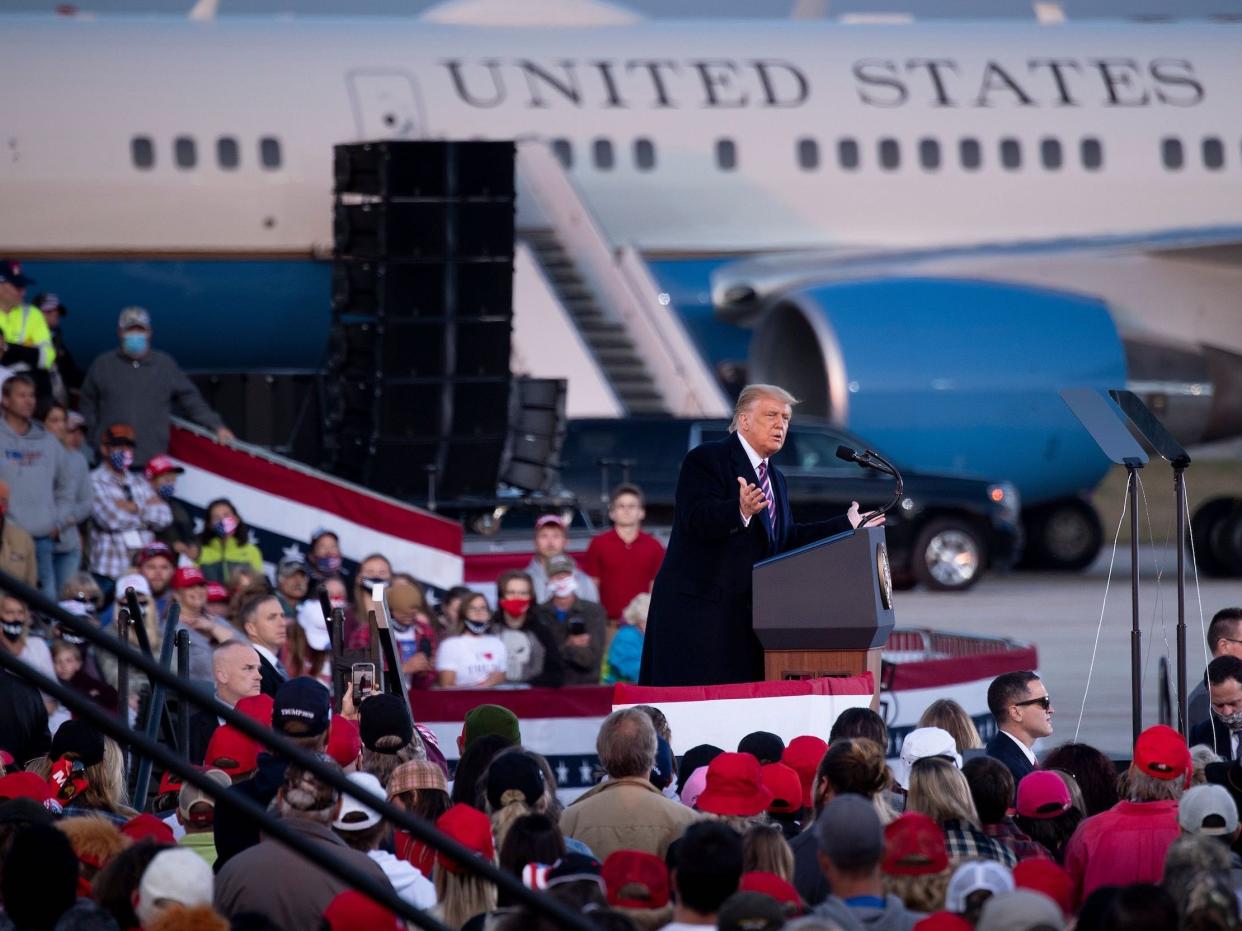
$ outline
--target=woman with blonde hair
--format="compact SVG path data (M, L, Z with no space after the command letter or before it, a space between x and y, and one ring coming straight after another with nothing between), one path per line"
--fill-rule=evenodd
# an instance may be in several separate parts
M534 758L519 748L499 753L489 764L485 777L487 806L490 814L497 848L503 848L510 827L518 818L532 814L547 814L546 782L543 770Z
M742 836L743 852L743 873L756 872L763 872L775 874L787 882L792 883L794 875L794 855L778 824L764 824L750 827Z
M915 761L911 769L906 811L926 815L941 826L950 858L954 863L969 858L997 860L1011 869L1017 863L1012 851L983 832L966 778L952 761L943 757L927 757Z
M984 745L975 725L966 710L957 702L950 699L940 699L931 703L924 711L917 724L918 728L937 727L947 731L954 739L958 753L970 749L982 749Z
M62 724L53 739L48 756L33 760L26 769L47 780L57 773L57 782L63 785L58 796L67 814L94 812L121 826L139 813L130 807L125 779L123 754L118 744L110 738L105 737L84 721L73 719Z
M433 877L438 903L430 913L451 928L459 929L477 915L493 911L497 906L497 889L494 883L479 876L441 853L437 854ZM467 805L457 803L437 819L435 825L438 830L469 849L483 860L496 864L496 850L490 822L486 815Z

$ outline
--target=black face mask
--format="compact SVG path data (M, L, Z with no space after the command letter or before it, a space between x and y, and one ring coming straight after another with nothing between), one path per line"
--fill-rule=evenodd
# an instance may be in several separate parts
M5 638L11 642L15 642L21 639L25 631L25 624L19 621L15 622L5 622L0 623L0 630Z

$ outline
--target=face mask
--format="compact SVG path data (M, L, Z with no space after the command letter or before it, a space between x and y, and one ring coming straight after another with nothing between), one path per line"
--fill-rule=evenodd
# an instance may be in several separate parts
M466 619L464 622L466 628L473 634L480 635L485 634L490 626L490 620L485 620L477 621Z
M149 347L149 335L144 332L128 332L123 334L122 339L122 346L124 353L132 357L138 357L144 355L147 351Z
M232 535L240 524L236 517L226 515L220 518L213 526L214 529L218 536L225 537Z
M59 635L62 640L67 643L79 646L85 644L85 638L74 634L66 630L62 630Z
M499 604L502 610L511 617L519 617L524 616L530 605L531 601L529 598L506 598L500 600Z
M165 483L157 486L157 492L160 497L166 500L170 500L173 498L175 491L175 483Z
M548 589L553 597L569 597L577 593L578 587L577 581L575 577L571 575L548 582Z
M109 452L108 457L109 462L113 469L119 472L127 471L131 467L133 463L134 454L132 449L124 448L119 449L113 449Z
M21 621L13 622L5 621L0 624L0 628L5 638L11 642L15 642L20 639L25 630L25 626Z
M318 571L322 574L332 574L338 571L341 566L342 560L339 555L326 555L315 558L315 565Z
M1232 732L1242 730L1242 709L1227 715L1222 715L1218 713L1217 716L1222 723Z

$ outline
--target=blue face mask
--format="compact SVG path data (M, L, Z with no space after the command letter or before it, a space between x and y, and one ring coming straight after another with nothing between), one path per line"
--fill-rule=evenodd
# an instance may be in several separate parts
M157 487L157 492L160 497L166 500L170 500L173 498L175 491L175 483L167 483L161 484Z
M124 352L131 357L138 357L143 355L148 351L150 342L149 334L142 331L133 331L122 334L122 347Z
M127 471L133 463L133 450L125 448L123 449L112 449L108 455L109 462L116 471L121 472Z

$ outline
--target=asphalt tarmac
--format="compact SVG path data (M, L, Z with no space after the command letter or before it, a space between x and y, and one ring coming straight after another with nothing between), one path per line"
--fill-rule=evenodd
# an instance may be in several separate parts
M971 590L958 596L917 590L896 593L894 606L898 628L926 627L955 632L1006 637L1033 644L1038 648L1039 670L1053 700L1055 734L1041 743L1040 750L1077 738L1107 752L1128 757L1131 745L1131 676L1130 672L1131 580L1129 546L1119 546L1106 599L1111 540L1094 566L1082 574L1026 572L986 576ZM1140 614L1143 637L1143 724L1158 723L1158 666L1161 655L1169 658L1171 694L1176 695L1175 669L1177 609L1175 548L1140 547ZM1214 612L1225 606L1242 604L1242 584L1237 580L1200 578L1198 591L1188 555L1186 597L1188 692L1205 668L1204 631ZM1092 658L1098 626L1099 638L1093 667Z

